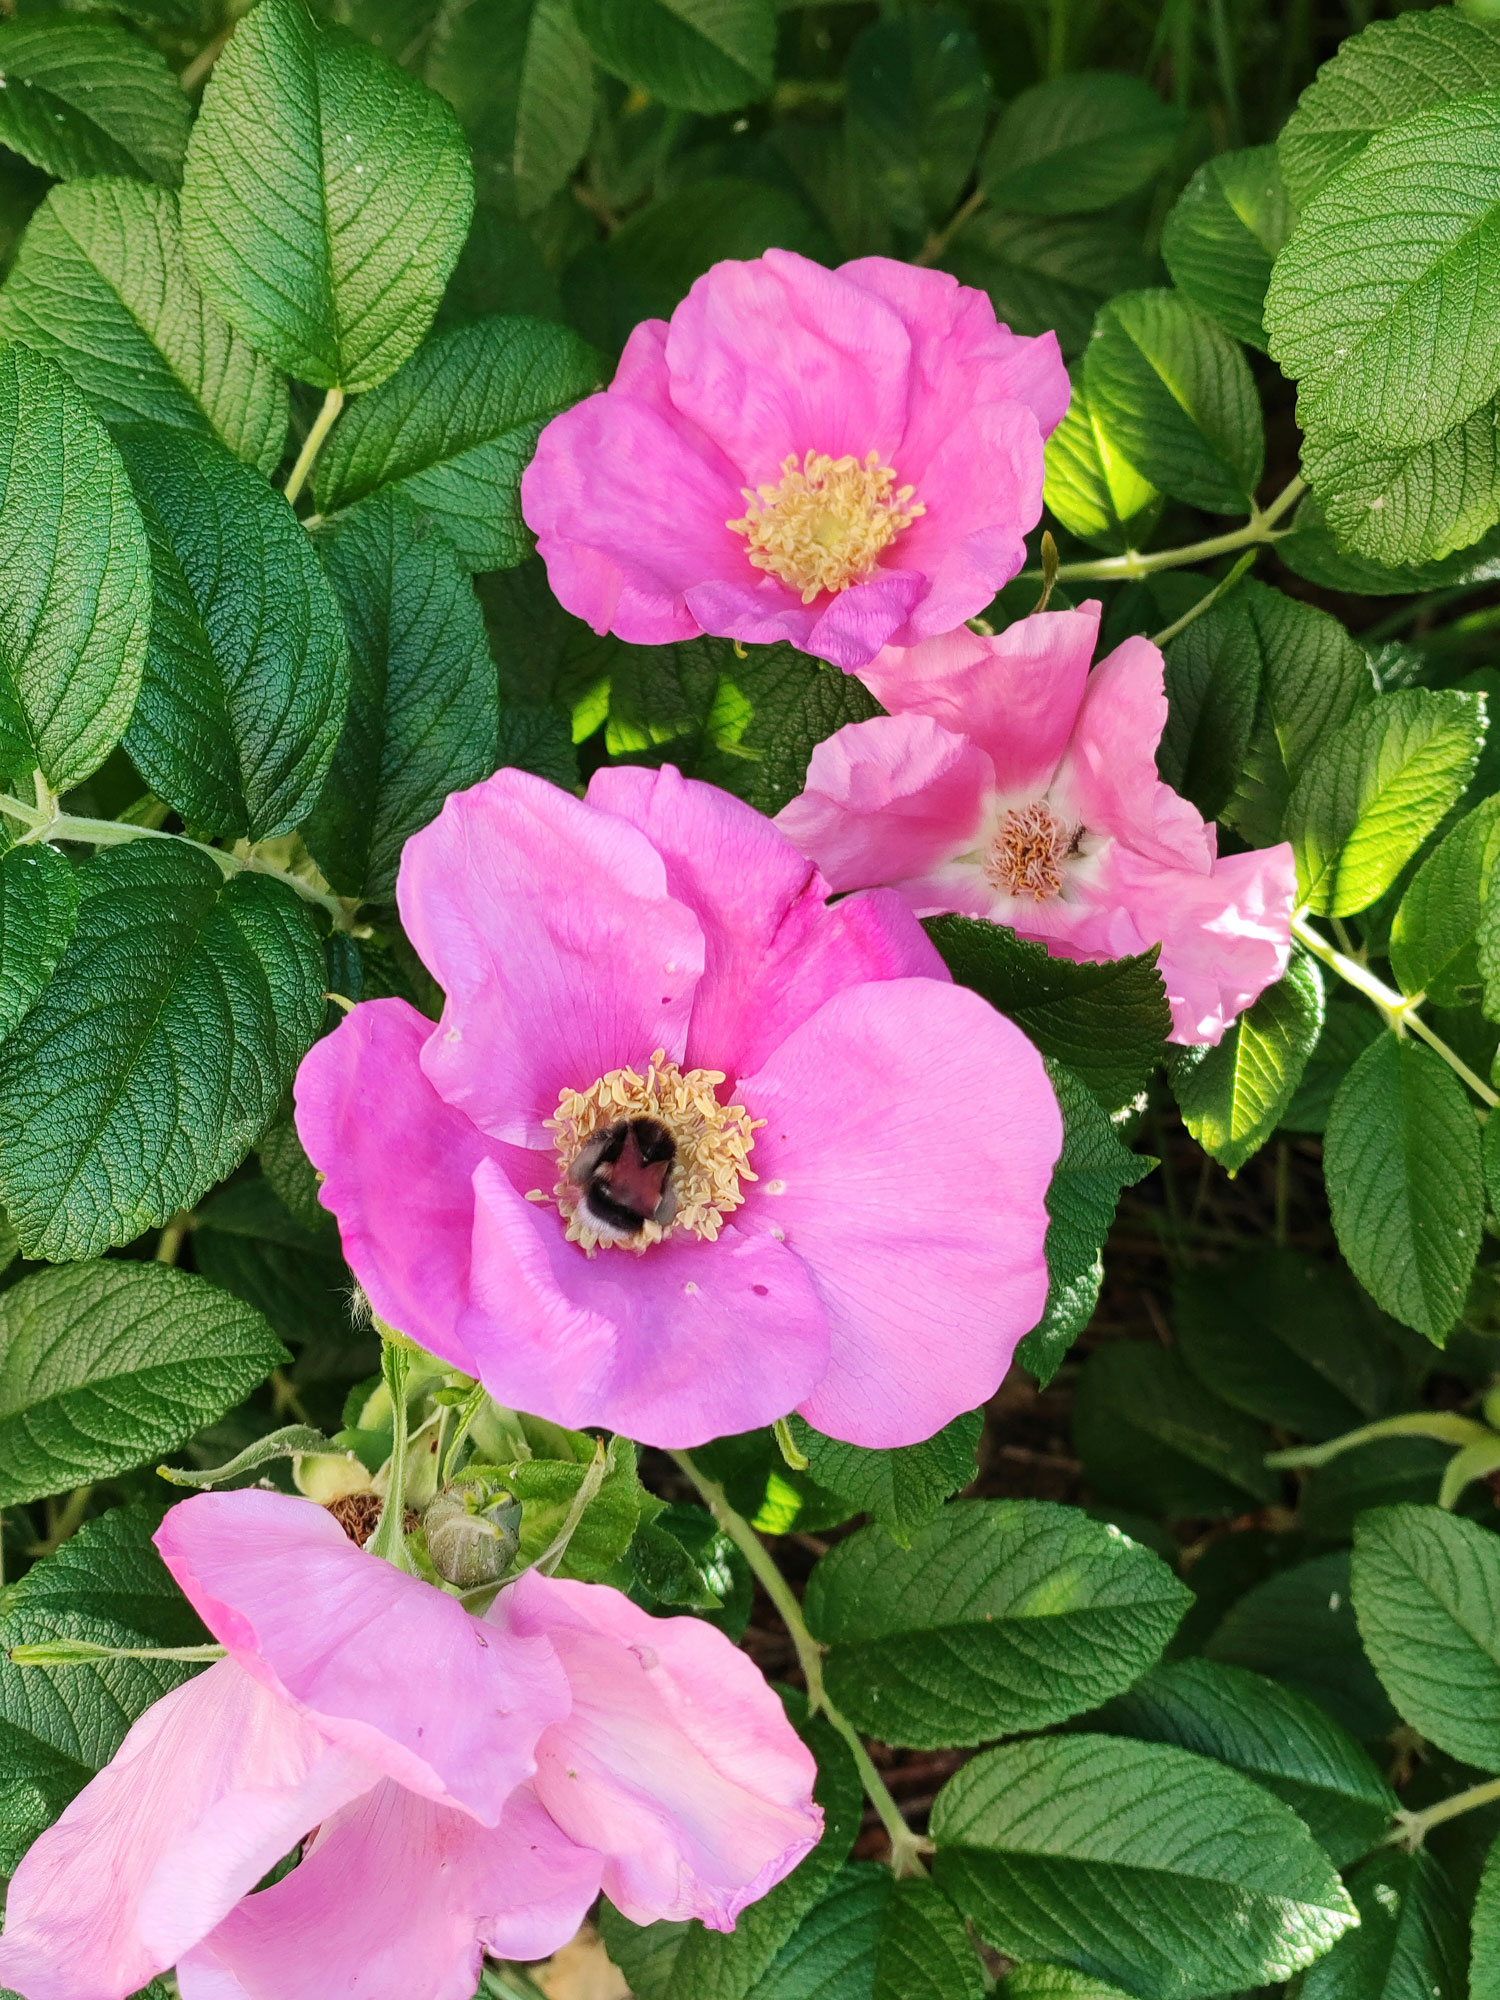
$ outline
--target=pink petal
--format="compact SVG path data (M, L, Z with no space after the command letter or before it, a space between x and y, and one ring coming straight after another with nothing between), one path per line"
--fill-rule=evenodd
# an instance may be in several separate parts
M1112 835L1142 855L1164 865L1206 874L1214 861L1215 835L1191 804L1159 779L1154 755L1168 715L1163 683L1164 664L1160 651L1146 639L1133 636L1112 652L1090 674L1070 744L1059 769L1056 796L1088 829Z
M816 1429L857 1444L885 1448L916 1443L995 1392L1018 1341L1038 1321L1047 1294L1045 1194L1061 1147L1062 1121L1040 1058L1021 1032L969 990L924 981L889 981L839 994L785 1042L744 1090L767 1122L756 1143L763 1209L811 1271L831 1317L832 1355L828 1373L799 1408Z
M1046 791L1071 734L1084 693L1097 636L1101 605L1094 599L1074 610L1038 613L1015 622L991 639L963 627L910 648L887 647L859 676L890 713L918 712L969 738L988 753L994 765L996 789L1010 797L1037 797Z
M723 1071L731 1080L755 1068L786 1035L837 990L872 979L921 975L948 978L941 959L908 911L893 897L867 896L828 906L829 886L766 817L716 787L683 779L675 769L624 766L595 773L587 802L630 821L645 834L666 864L669 893L696 915L705 936L705 971L694 996L686 1063Z
M380 1318L470 1375L475 1366L456 1333L467 1294L473 1220L472 1174L492 1148L473 1124L439 1097L420 1067L420 1056L434 1025L400 999L386 999L360 1004L308 1053L299 1070L295 1088L297 1129L307 1153L324 1178L318 1199L337 1217L344 1254Z
M177 1969L183 2000L326 2000L337 1993L358 2000L471 2000L480 1976L483 1948L523 1960L547 1956L571 1938L599 1891L600 1857L569 1842L527 1790L514 1794L493 1831L387 1782L323 1825L300 1864L279 1883L242 1903Z
M593 395L549 422L521 481L522 511L537 538L552 589L564 606L600 633L611 631L631 643L653 645L697 636L700 629L684 598L689 586L709 575L738 574L747 566L744 541L725 524L743 515L744 501L732 472L721 457L705 458L693 430L630 395L609 392Z
M570 1427L603 1426L664 1448L687 1448L723 1434L755 1428L787 1413L822 1374L829 1354L826 1315L801 1263L767 1235L727 1227L713 1243L673 1236L640 1254L611 1247L590 1257L566 1238L555 1210L530 1205L492 1163L477 1174L472 1308L462 1330L485 1386L497 1400Z
M610 1588L547 1579L532 1570L499 1596L489 1618L507 1630L546 1636L563 1661L573 1692L572 1713L541 1742L536 1788L544 1805L567 1834L604 1855L603 1888L622 1913L637 1923L697 1917L713 1929L730 1930L738 1913L791 1871L818 1840L823 1816L810 1797L816 1766L757 1667L714 1628L692 1617L652 1618Z
M896 633L904 628L926 589L926 579L913 568L877 568L869 578L836 593L822 593L809 605L803 604L800 594L745 560L743 576L713 576L687 590L686 601L705 630L751 644L786 643L849 671L856 671ZM891 549L892 558L900 556L904 535Z
M810 759L806 790L783 809L775 822L839 891L896 883L923 876L979 840L988 801L994 789L993 765L982 749L923 715L902 713L847 725L816 746Z
M600 813L544 779L504 769L472 789L450 795L437 819L411 838L403 853L396 894L407 935L447 996L441 1022L422 1050L422 1068L440 1095L495 1139L551 1149L542 1122L556 1110L561 1089L584 1090L615 1067L644 1064L656 1048L680 1057L703 958L703 937L694 916L669 896L663 864L643 837L613 814Z
M215 1927L309 1828L378 1782L378 1772L330 1742L316 1727L231 1661L222 1661L161 1699L134 1724L112 1762L87 1785L23 1858L10 1883L0 1955L0 1982L34 2000L125 2000Z
M556 1663L545 1645L500 1645L454 1598L354 1546L328 1511L307 1500L269 1491L244 1489L189 1498L170 1511L154 1539L169 1569L210 1629L249 1672L290 1699L328 1736L422 1796L457 1804L485 1825L496 1825L508 1795L530 1774L539 1733L567 1712L567 1690Z

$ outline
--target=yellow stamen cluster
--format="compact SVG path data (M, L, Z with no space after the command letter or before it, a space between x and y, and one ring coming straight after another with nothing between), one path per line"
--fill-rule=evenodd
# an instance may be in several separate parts
M1062 886L1061 864L1070 851L1074 832L1059 820L1045 800L1039 800L1007 811L984 861L984 874L993 886L1015 897L1029 896L1037 903L1059 894Z
M880 554L925 508L913 499L913 486L895 487L896 473L871 449L862 464L850 454L837 459L809 449L799 466L795 453L785 457L780 484L741 489L748 504L745 516L725 525L748 538L749 561L801 592L803 603L810 603L821 591L838 592L870 576Z
M626 1247L641 1251L670 1234L686 1230L709 1242L716 1238L724 1217L745 1201L740 1182L757 1179L747 1164L757 1126L741 1105L721 1103L715 1093L725 1074L701 1069L683 1071L656 1050L643 1076L628 1066L610 1072L585 1091L561 1090L557 1113L546 1123L555 1140L559 1173L552 1195L567 1222L566 1236L592 1254L597 1247ZM654 1119L670 1133L677 1147L669 1182L677 1205L665 1227L647 1219L627 1245L595 1229L580 1204L583 1191L570 1178L570 1171L585 1146L601 1129L640 1118Z

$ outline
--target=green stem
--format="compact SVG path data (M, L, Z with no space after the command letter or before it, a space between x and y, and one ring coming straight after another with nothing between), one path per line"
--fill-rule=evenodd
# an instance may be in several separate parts
M1425 1023L1418 1011L1425 995L1405 996L1384 983L1366 967L1337 949L1309 925L1304 912L1296 913L1290 926L1299 943L1373 1004L1391 1030L1399 1035L1407 1029L1426 1042L1491 1110L1500 1107L1500 1096L1484 1081Z
M1487 1442L1500 1443L1500 1436L1481 1423L1455 1412L1422 1411L1381 1419L1317 1445L1299 1447L1267 1455L1266 1464L1274 1469L1317 1469L1347 1451L1383 1438L1417 1436L1460 1447Z
M1188 545L1147 554L1131 550L1119 556L1062 565L1057 572L1058 582L1136 580L1162 570L1184 566L1261 544L1273 542L1279 537L1276 524L1306 490L1306 481L1296 475L1264 511L1255 511L1244 527ZM1024 573L1028 580L1041 578L1041 571Z
M1222 598L1234 589L1254 564L1259 554L1258 546L1243 553L1227 574L1177 620L1151 637L1151 643L1159 648L1164 646L1178 636Z
M344 390L336 386L328 389L323 403L308 433L283 489L284 498L291 504L298 497L315 463L319 453L344 404Z
M407 1395L411 1355L405 1345L382 1338L382 1373L392 1404L393 1428L392 1450L387 1469L386 1495L380 1519L367 1545L370 1552L409 1573L418 1573L406 1543L405 1522L405 1491L408 1430Z
M46 1538L33 1544L25 1551L32 1559L40 1559L53 1553L78 1530L84 1520L93 1489L90 1483L72 1490L60 1510L53 1513L54 1502L48 1501L49 1519L49 1531Z
M175 1265L188 1232L195 1226L195 1218L190 1210L178 1210L162 1228L155 1254L155 1261L168 1265Z
M1473 1786L1421 1811L1398 1813L1395 1833L1391 1836L1412 1850L1419 1847L1433 1828L1463 1814L1500 1800L1500 1776Z
M925 1873L924 1855L931 1852L931 1843L912 1831L851 1723L830 1700L823 1682L822 1649L806 1625L801 1605L764 1544L749 1523L730 1506L721 1486L700 1473L687 1453L673 1451L669 1455L706 1502L716 1522L742 1553L783 1621L792 1640L806 1685L810 1710L822 1713L851 1749L866 1794L891 1840L890 1868L899 1876Z
M60 1639L19 1645L9 1650L8 1658L17 1666L60 1667L95 1663L102 1660L125 1659L153 1659L190 1662L210 1662L226 1658L227 1648L218 1644L160 1648L146 1647L114 1647L85 1641Z
M932 233L911 261L918 266L931 266L943 255L952 239L969 219L983 207L986 197L983 188L976 188L957 209L945 225Z

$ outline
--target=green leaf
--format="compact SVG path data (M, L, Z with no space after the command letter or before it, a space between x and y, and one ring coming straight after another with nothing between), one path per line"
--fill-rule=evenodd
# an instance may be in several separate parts
M1473 998L1481 980L1478 940L1500 854L1500 797L1489 798L1457 822L1424 861L1406 889L1391 925L1388 958L1402 992L1410 996L1427 995L1441 1005L1460 1005Z
M307 906L282 884L252 872L225 878L214 859L182 842L144 839L98 853L79 872L80 909L73 938L41 999L0 1049L0 1192L26 1254L57 1260L92 1256L166 1220L234 1169L268 1122L323 1020L323 952Z
M309 849L332 885L343 894L380 901L392 899L401 850L407 838L435 816L447 794L474 784L494 770L498 722L496 681L478 602L452 544L389 489L342 519L320 546L325 566L342 607L350 641L352 672L349 718L316 807L302 830Z
M982 2000L988 1985L961 1918L946 1897L928 1880L910 1879L892 1883L878 1945L872 2000Z
M12 1646L64 1638L114 1646L176 1646L202 1643L208 1636L149 1542L159 1514L135 1504L114 1510L86 1524L53 1554L36 1563L6 1596L0 1619L0 1871L12 1872L22 1855L83 1785L112 1759L133 1720L198 1670L187 1664L162 1660L118 1659L53 1671L14 1667L7 1656Z
M1073 1440L1092 1484L1105 1496L1172 1516L1228 1517L1271 1502L1279 1494L1279 1480L1262 1463L1270 1441L1260 1427L1198 1384L1175 1353L1136 1342L1114 1342L1095 1351L1082 1372L1075 1393Z
M122 447L146 518L156 599L144 684L125 746L156 792L204 832L266 838L297 826L317 798L344 723L349 697L348 643L338 605L302 527L283 498L212 439L157 427L122 432Z
M1483 2000L1486 1994L1500 1989L1500 1837L1488 1851L1473 1913L1472 1946L1473 1950L1468 2000Z
M989 1751L963 1767L938 1795L930 1827L938 1848L934 1877L991 1944L1009 1956L1057 1959L1156 2000L1183 2000L1286 1977L1321 1955L1355 1920L1354 1909L1330 1865L1295 1814L1241 1774L1175 1748L1080 1734L1029 1741Z
M316 1210L320 1225L307 1229L287 1211L265 1179L242 1179L216 1193L194 1211L193 1249L196 1268L213 1283L261 1311L279 1337L293 1345L317 1340L342 1350L340 1359L351 1368L360 1352L349 1344L351 1277L341 1255L338 1236L326 1211Z
M1161 503L1161 494L1130 465L1093 415L1082 384L1075 384L1067 413L1045 444L1045 504L1068 531L1099 547L1119 553L1146 539Z
M452 102L484 166L487 188L498 182L498 194L523 220L539 212L568 182L587 149L594 118L594 71L590 49L579 32L567 0L472 0L472 5L438 12L423 69L425 81Z
M1216 513L1247 514L1262 473L1264 449L1259 401L1244 353L1216 322L1171 290L1149 290L1120 295L1102 309L1084 359L1083 380L1090 411L1096 424L1143 478L1168 495Z
M1122 1989L1093 1975L1062 1966L1033 1964L1014 1966L999 1988L1004 2000L1133 2000Z
M808 1626L829 1651L824 1670L831 1698L861 1730L889 1743L924 1748L976 1743L995 1736L1045 1728L1091 1708L1128 1686L1161 1655L1191 1599L1158 1556L1077 1510L1038 1501L975 1501L948 1504L901 1549L881 1528L865 1528L836 1545L813 1571L804 1602Z
M1359 1912L1360 1925L1340 1939L1331 1952L1308 1971L1299 1990L1299 2000L1464 2000L1467 1941L1463 1908L1439 1863L1430 1853L1386 1849L1373 1855L1348 1877L1348 1886ZM1475 1984L1471 1990L1477 2000L1484 1990Z
M43 844L13 847L0 858L0 1041L18 1024L48 982L72 934L76 920L78 896L72 866L54 849Z
M289 1356L258 1314L201 1278L151 1263L105 1260L46 1270L24 1279L0 1296L0 1506L14 1506L126 1471L178 1448L192 1433L241 1401Z
M67 371L108 425L146 421L217 436L234 454L269 475L282 456L289 415L285 380L210 305L193 280L183 253L176 194L135 181L113 178L54 188L32 219L0 296L0 332L45 353Z
M1431 105L1500 85L1500 35L1450 8L1437 8L1373 22L1359 34L1348 36L1305 91L1277 140L1280 164L1293 199L1304 207L1335 174L1354 160L1379 130Z
M1235 1020L1216 1047L1185 1051L1172 1068L1173 1088L1189 1131L1202 1147L1233 1175L1273 1134L1297 1087L1322 1028L1324 1013L1323 980L1316 961L1301 953L1295 955L1286 974Z
M38 768L59 793L91 774L121 739L140 690L150 619L150 577L146 536L119 455L71 382L53 363L13 343L0 350L0 782L27 785Z
M496 317L471 323L429 340L385 385L355 404L336 427L318 467L315 490L318 507L326 515L392 487L448 535L470 569L513 567L530 553L534 543L520 515L519 484L542 428L554 415L601 384L600 357L568 329L529 319Z
M824 1897L806 1917L751 1992L748 2000L982 2000L987 1983L958 1912L927 1880L897 1881L883 1865L855 1862L842 1870Z
M214 66L191 137L183 176L182 230L189 265L214 306L257 348L302 381L351 393L378 385L414 352L429 326L468 230L473 208L472 172L458 121L447 102L341 29L317 26L302 0L259 0Z
M875 199L897 228L921 235L953 212L971 175L987 125L991 100L981 47L969 27L955 13L942 9L870 24L855 41L845 69L847 131L855 167L865 179Z
M1300 894L1313 914L1345 916L1364 910L1389 888L1404 865L1462 794L1474 772L1485 731L1484 699L1452 690L1407 689L1377 698L1333 731L1308 759L1288 801L1284 828L1296 854Z
M624 1555L649 1502L637 1476L635 1446L625 1437L610 1440L604 1480L586 1507L555 1572L561 1578L596 1582ZM580 1437L587 1454L575 1460L538 1456L499 1468L499 1479L523 1506L518 1565L534 1564L546 1553L562 1529L590 1470L594 1440Z
M1171 1744L1242 1771L1295 1811L1338 1867L1367 1853L1384 1835L1400 1802L1365 1750L1309 1698L1260 1675L1206 1660L1190 1659L1158 1665L1093 1719L1096 1727L1141 1740Z
M1460 423L1500 390L1500 292L1494 281L1500 250L1500 201L1495 192L1493 164L1500 125L1500 91L1493 90L1414 113L1380 134L1310 202L1276 265L1266 299L1265 318L1273 357L1298 383L1301 427L1355 433L1389 447L1410 447L1431 442Z
M1160 272L1136 232L1109 218L1028 217L984 207L963 224L944 251L941 263L964 283L987 292L999 318L1017 333L1033 337L1055 330L1063 355L1070 357L1084 350L1097 309L1115 293L1151 284ZM1075 382L1074 406L1081 391Z
M945 915L925 925L956 981L976 990L1023 1029L1043 1055L1071 1069L1092 1090L1106 1111L1120 1110L1144 1089L1162 1053L1171 1018L1153 949L1139 956L1093 964L1050 956L1043 945L1020 939L1005 927L981 920Z
M1480 1242L1484 1202L1478 1122L1463 1084L1437 1055L1417 1041L1384 1034L1354 1063L1333 1101L1324 1134L1324 1171L1338 1244L1358 1279L1384 1309L1440 1346L1463 1309Z
M573 11L579 29L603 67L670 109L710 114L732 110L767 94L772 86L776 31L773 0L574 0Z
M1474 547L1434 560L1391 567L1339 547L1314 495L1308 494L1299 505L1291 529L1277 540L1277 558L1296 574L1329 589L1359 595L1394 596L1485 581L1500 573L1500 530L1491 529Z
M1405 1505L1368 1510L1355 1523L1351 1592L1361 1635L1372 1665L1403 1719L1451 1755L1487 1771L1500 1771L1500 1538L1473 1522L1433 1506Z
M976 1474L976 1453L983 1428L983 1412L975 1411L962 1414L924 1443L891 1450L869 1449L822 1436L797 1415L789 1419L793 1440L808 1461L814 1482L836 1493L883 1526L902 1547L910 1547L914 1531L930 1520L948 1497L971 1482Z
M742 1912L732 1932L711 1931L698 1921L637 1926L619 1915L607 1901L600 1907L599 1926L611 1958L629 1979L635 2000L743 2000L834 1881L859 1830L864 1796L849 1748L824 1719L803 1717L796 1726L817 1759L818 1772L813 1795L825 1814L824 1831L817 1845L787 1877Z
M1389 567L1438 559L1472 546L1500 517L1500 441L1497 437L1497 405L1488 402L1438 439L1392 450L1379 440L1325 430L1310 418L1302 450L1302 470L1314 489L1327 522L1341 547Z
M883 711L858 678L816 661L786 643L751 648L748 660L741 662L728 645L719 647L719 674L705 728L708 744L694 768L696 774L720 784L765 814L774 815L804 788L809 761L816 745L847 724L865 720ZM616 736L615 697L612 693L610 733Z
M1275 146L1266 145L1220 155L1201 166L1168 215L1162 234L1162 253L1176 287L1196 306L1208 313L1234 337L1263 351L1267 345L1261 315L1273 265L1291 230L1295 213L1280 172Z
M1041 83L1021 92L1003 110L981 164L980 184L993 206L1035 214L1073 214L1110 207L1150 182L1172 158L1181 128L1181 116L1139 79L1116 71L1083 71Z
M303 1453L330 1455L329 1440L320 1432L306 1425L298 1424L284 1427L257 1439L231 1459L205 1470L193 1470L175 1467L157 1467L158 1475L174 1486L206 1491L286 1457L296 1457Z
M55 178L70 180L86 176L124 174L173 185L180 176L191 116L188 99L162 57L139 38L112 24L53 17L0 23L0 141Z
M1053 1378L1072 1340L1083 1331L1092 1316L1103 1281L1102 1251L1123 1189L1140 1181L1156 1163L1123 1147L1093 1092L1065 1066L1049 1060L1047 1066L1064 1118L1064 1143L1046 1195L1049 1223L1045 1249L1049 1275L1048 1299L1042 1318L1020 1343L1015 1358L1045 1386Z

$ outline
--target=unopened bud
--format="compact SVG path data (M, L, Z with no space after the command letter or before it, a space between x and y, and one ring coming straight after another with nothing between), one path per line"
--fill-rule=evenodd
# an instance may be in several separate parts
M492 1492L478 1486L457 1486L437 1495L427 1506L423 1519L429 1557L438 1574L464 1590L500 1582L518 1553L521 1506L507 1491Z

